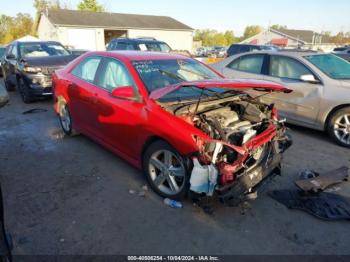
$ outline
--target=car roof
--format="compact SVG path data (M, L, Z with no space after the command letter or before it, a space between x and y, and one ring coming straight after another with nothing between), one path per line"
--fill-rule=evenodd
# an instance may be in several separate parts
M312 55L316 55L327 54L322 52L318 52L307 50L303 51L297 50L256 50L251 52L241 53L239 54L240 56L250 54L256 53L254 54L260 54L281 55L293 57L302 57Z
M16 41L18 40L14 41L13 40L12 44L15 43L23 43L28 44L26 43L30 44L45 43L51 43L63 45L59 42L57 41Z
M165 43L165 42L158 40L154 39L140 38L115 38L110 41L112 42L121 41L126 42L143 43Z
M117 57L122 57L128 60L136 60L140 61L145 60L161 60L182 59L190 59L189 57L184 55L171 53L158 52L140 51L134 51L124 50L122 51L109 51L91 52L88 54L104 55L106 54Z

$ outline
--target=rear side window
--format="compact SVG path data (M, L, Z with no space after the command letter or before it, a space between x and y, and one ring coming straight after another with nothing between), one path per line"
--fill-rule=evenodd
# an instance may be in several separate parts
M114 50L135 50L134 46L132 46L134 45L129 43L123 42L119 42L114 45Z
M233 45L229 48L228 53L230 56L231 56L239 53L240 47L237 45Z
M253 48L249 46L241 46L240 51L241 53L245 52L249 52L249 51L253 50Z
M116 88L120 87L129 86L133 86L133 82L129 73L125 67L122 63L114 59L109 58L105 58L104 66L100 72L97 83L98 86L103 88L111 92L112 91Z
M93 83L95 78L95 76L101 60L101 57L88 57L79 63L71 72L73 75L88 82Z
M302 75L313 74L308 68L298 61L292 58L281 56L271 56L270 61L270 66L269 71L271 76L283 78L295 79L299 80Z
M260 74L261 74L264 60L264 55L245 55L247 56L242 56L230 63L227 67L232 69L251 73Z

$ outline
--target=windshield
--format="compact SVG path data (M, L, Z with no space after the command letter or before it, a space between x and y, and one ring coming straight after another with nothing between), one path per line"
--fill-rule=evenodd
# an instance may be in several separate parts
M305 56L304 58L306 59L314 65L324 73L331 78L340 80L343 79L350 79L350 63L345 60L340 58L337 56L330 54L324 54L320 55L315 55Z
M40 42L36 43L21 43L19 46L21 57L38 57L57 56L62 56L71 54L62 46L62 45L54 43L45 43Z
M177 60L173 59L171 60L153 60L133 61L132 63L149 92L151 92L157 89L176 84L189 81L220 78L218 75L200 63L190 59L185 59ZM182 100L184 99L197 97L201 94L202 90L197 88L182 88L163 97L164 100L173 99ZM208 89L208 91L204 91L204 93L214 93Z
M4 54L6 49L5 48L1 48L0 46L0 59Z

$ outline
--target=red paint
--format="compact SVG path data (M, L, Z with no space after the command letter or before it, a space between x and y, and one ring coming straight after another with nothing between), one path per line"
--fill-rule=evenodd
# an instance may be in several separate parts
M149 97L147 90L131 63L132 60L184 59L184 56L176 55L141 52L90 52L80 57L69 64L63 69L58 71L53 75L55 103L54 109L58 113L58 101L65 101L69 107L73 122L73 127L127 160L137 167L141 169L142 155L145 145L152 139L163 139L175 148L180 154L185 155L201 151L202 143L197 141L211 141L210 137L194 126L191 119L177 117L161 108L154 100ZM127 68L134 81L140 97L136 100L130 99L123 99L123 97L130 97L130 88L126 87L120 91L109 92L74 76L70 72L82 60L87 57L96 55L112 57L122 62ZM185 88L189 85L195 85L201 88L212 87L253 88L257 87L277 91L289 91L284 87L273 82L245 80L222 80L197 81L164 88L151 94L153 98L161 97L165 93L180 88ZM254 138L241 147L220 142L239 152L239 157L233 165L220 164L220 170L223 174L227 174L227 181L232 179L233 174L243 163L248 156L250 151L273 139L276 134L276 127L272 123L267 130Z

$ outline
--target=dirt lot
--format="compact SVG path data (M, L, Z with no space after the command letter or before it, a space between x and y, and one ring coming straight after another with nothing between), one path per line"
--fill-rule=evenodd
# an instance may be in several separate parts
M108 151L83 136L73 138L63 137L57 120L52 110L52 101L39 102L29 105L23 105L17 93L11 93L11 103L0 110L0 167L1 181L5 198L5 212L7 227L14 237L14 254L227 254L350 254L349 244L350 238L348 222L325 222L299 211L291 211L268 197L265 191L276 188L291 188L298 172L305 168L312 168L321 172L344 165L350 165L350 150L336 146L322 133L302 128L292 127L294 144L285 155L283 177L276 177L260 194L260 198L251 204L252 208L242 215L239 208L229 208L216 203L214 216L208 216L192 205L190 201L185 201L183 210L176 210L166 207L158 196L149 191L145 199L129 194L129 189L138 189L146 183L142 173ZM23 115L22 112L32 108L45 108L47 112Z

